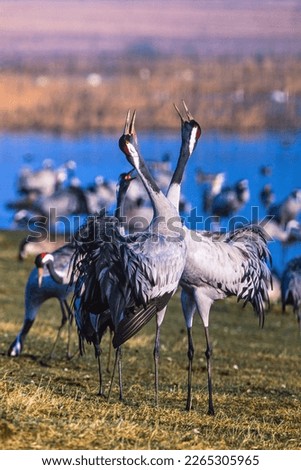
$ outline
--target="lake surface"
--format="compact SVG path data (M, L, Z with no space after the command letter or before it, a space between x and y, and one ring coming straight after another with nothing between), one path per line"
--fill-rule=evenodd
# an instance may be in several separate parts
M203 134L192 157L188 164L183 189L184 196L190 201L192 208L197 208L198 214L202 214L201 198L203 187L196 183L195 173L198 167L207 172L224 172L226 176L226 184L232 184L242 178L248 178L252 198L240 213L246 220L252 220L252 206L258 207L260 219L265 216L265 210L260 204L259 193L265 183L271 183L276 196L276 202L280 201L296 188L301 188L301 133L269 133L251 136L225 135L218 133L207 133L203 129ZM74 138L42 134L19 134L1 133L0 138L0 161L1 165L0 180L1 189L0 196L0 229L13 229L13 211L6 209L6 202L17 199L16 180L21 167L40 168L44 159L51 159L56 167L69 160L73 160L78 164L75 172L84 187L92 183L97 174L115 182L122 171L127 171L131 168L118 147L118 136L90 135ZM174 168L178 155L181 136L151 133L147 134L139 134L139 141L141 152L146 159L160 161L163 155L169 153ZM275 268L281 269L282 256L279 243L270 243ZM287 248L286 259L301 253L301 244ZM264 165L270 166L272 171L270 176L263 176L259 170Z

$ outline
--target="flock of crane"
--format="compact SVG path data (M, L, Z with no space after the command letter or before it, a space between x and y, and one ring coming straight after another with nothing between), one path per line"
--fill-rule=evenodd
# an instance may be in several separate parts
M19 356L42 303L53 297L59 299L62 315L62 319L53 349L66 322L70 327L74 317L79 337L80 351L84 351L85 341L93 345L99 368L99 394L103 393L100 343L108 329L116 355L111 383L118 368L120 396L122 400L121 348L123 344L140 331L152 318L156 317L156 330L153 356L155 372L155 400L158 404L160 336L160 330L170 299L181 288L181 303L187 331L188 369L188 383L186 409L190 411L192 404L192 368L194 356L194 345L192 331L195 311L200 317L205 331L208 393L208 414L214 415L209 318L212 304L217 300L235 296L245 304L249 302L258 316L260 327L264 324L265 309L269 302L269 294L272 288L271 264L266 227L251 223L234 230L226 232L195 231L187 228L180 215L181 186L186 166L195 149L201 134L201 128L183 101L183 112L175 105L181 124L181 145L177 164L166 191L162 191L140 152L135 126L136 113L128 112L123 133L119 140L119 147L132 167L131 171L120 175L117 190L115 215L109 215L103 210L88 218L69 242L50 253L41 249L35 260L36 266L29 275L25 291L25 315L22 327L8 350L8 356ZM137 232L130 231L124 216L126 194L137 179L141 181L150 201L152 212L148 225ZM288 264L282 279L282 305L292 304L300 325L301 277L301 257ZM217 187L221 185L222 177L214 175L210 180L210 190L206 194L206 207L215 207L215 214L222 203ZM242 204L248 199L248 184L243 180L236 185L235 191ZM288 220L278 222L287 227ZM70 358L70 344L69 340L67 353Z

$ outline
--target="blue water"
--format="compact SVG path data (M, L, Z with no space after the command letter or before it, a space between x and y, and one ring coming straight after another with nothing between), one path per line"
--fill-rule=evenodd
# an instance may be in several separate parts
M227 184L231 184L242 178L248 178L251 195L250 201L240 213L248 220L252 219L252 206L258 206L260 217L264 217L265 211L259 200L259 193L265 183L271 183L278 203L294 189L301 187L301 133L269 133L244 137L235 134L223 135L219 133L208 133L204 132L188 165L182 191L191 204L202 215L201 204L202 187L196 184L195 171L198 167L207 172L225 172ZM20 168L25 165L37 170L46 158L53 160L55 167L73 159L77 164L76 175L85 186L93 182L95 176L101 175L110 180L116 181L120 172L129 170L129 165L118 147L118 135L89 135L76 138L42 134L19 134L1 133L0 138L0 188L0 228L13 228L13 212L5 207L6 202L17 199L16 181ZM145 159L160 160L163 154L168 153L174 165L177 160L180 142L179 135L168 134L140 134L139 138L140 148ZM278 269L282 259L278 244L272 242L270 247L274 258L274 264ZM301 246L295 245L288 249L286 255L287 259L301 252ZM272 172L271 176L263 176L258 169L263 165L271 166Z

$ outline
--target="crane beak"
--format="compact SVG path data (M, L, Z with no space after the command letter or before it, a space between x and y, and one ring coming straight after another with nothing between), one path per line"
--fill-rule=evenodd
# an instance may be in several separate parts
M180 118L182 123L184 123L184 119L182 115L181 114L180 110L179 109L175 103L173 103L175 109Z
M43 267L39 267L38 270L38 283L39 289L42 285L43 275L44 269L43 271Z
M188 108L184 100L183 101L182 100L183 106L185 110L187 117L189 121L194 119L192 115L188 109Z
M174 107L178 114L183 124L185 121L187 117L188 122L189 122L194 119L192 115L188 109L188 108L184 100L182 100L183 105L186 115L186 117L183 117L179 109L175 103L174 106Z
M137 110L134 110L130 124L129 133L134 136L136 136L135 127L136 111Z
M130 116L131 111L129 109L126 116L126 117L124 129L123 134L125 135L129 134L129 130Z
M135 143L137 144L137 137L135 129L136 110L134 110L132 117L133 118L130 118L131 112L132 111L128 110L125 123L123 135L129 135L134 138Z

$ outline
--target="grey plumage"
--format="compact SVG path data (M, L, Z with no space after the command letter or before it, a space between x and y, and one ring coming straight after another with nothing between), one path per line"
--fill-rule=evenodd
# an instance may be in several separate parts
M58 189L67 178L67 167L65 166L55 169L44 164L44 168L34 171L28 168L23 168L21 171L17 182L18 192L22 194L30 195L41 195L50 196L54 191Z
M223 187L220 193L213 197L212 202L211 211L212 215L220 217L229 217L233 215L245 205L249 201L250 195L248 181L247 179L240 180L231 187Z
M297 318L298 323L299 327L299 332L301 336L301 270L301 257L296 257L289 262L286 266L281 278L281 293L282 309L284 313L286 310L286 306L290 305L293 307L293 311Z
M46 197L44 196L36 200L32 205L31 209L36 212L47 218L50 218L51 223L54 223L55 217L66 215L79 214L88 214L89 210L84 190L79 186L70 186L66 188L61 188L51 195ZM55 214L51 213L55 208Z
M271 205L268 209L268 214L274 217L275 222L279 223L281 226L285 227L289 221L296 219L298 215L301 211L301 189L296 189L289 194L282 202Z

